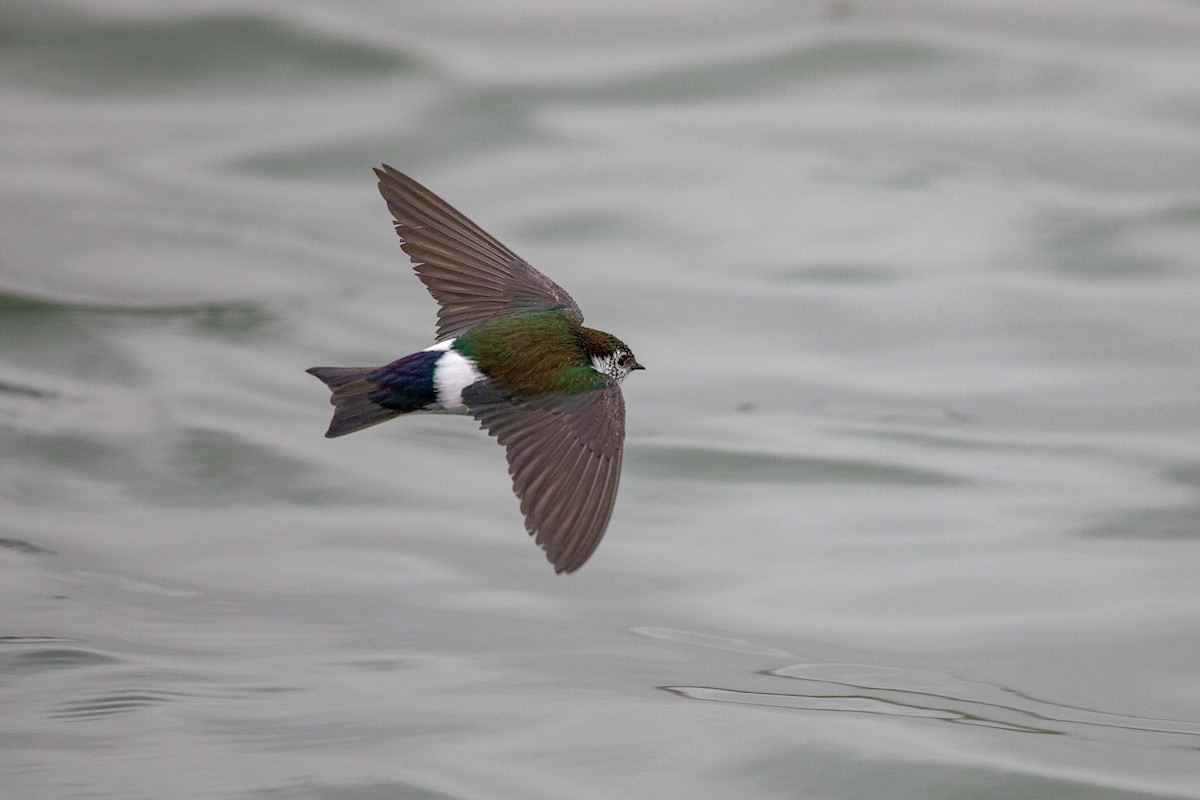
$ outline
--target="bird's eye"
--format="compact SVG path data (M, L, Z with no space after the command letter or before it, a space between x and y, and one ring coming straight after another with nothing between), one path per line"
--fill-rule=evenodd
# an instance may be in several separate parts
M619 356L619 357L617 362L619 366L625 366L628 362L630 358L629 354L623 354Z

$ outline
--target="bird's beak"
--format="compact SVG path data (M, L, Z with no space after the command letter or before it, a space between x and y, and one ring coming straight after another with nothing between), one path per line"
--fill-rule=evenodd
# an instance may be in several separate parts
M645 370L646 368L642 364L638 363L635 362L635 365L633 366L631 371L634 370Z

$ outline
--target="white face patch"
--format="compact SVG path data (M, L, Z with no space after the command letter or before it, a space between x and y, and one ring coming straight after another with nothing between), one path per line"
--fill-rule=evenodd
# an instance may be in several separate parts
M622 358L628 356L626 352L618 350L604 355L593 355L590 360L595 370L612 378L619 383L625 378L629 370L620 364Z
M478 371L474 362L457 352L440 346L442 342L428 350L446 350L445 354L439 358L434 370L434 382L438 403L442 410L459 410L465 408L462 399L462 393L465 388L485 377Z

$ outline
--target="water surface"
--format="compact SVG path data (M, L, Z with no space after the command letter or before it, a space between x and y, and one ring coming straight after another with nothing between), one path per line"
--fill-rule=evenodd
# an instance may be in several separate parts
M949 3L622 3L554 9L535 3L27 1L0 8L0 792L13 798L653 798L1056 799L1200 798L1200 174L1200 8L1188 2ZM381 363L431 344L436 309L400 253L369 169L383 161L417 176L571 291L593 325L616 332L649 368L627 381L628 440L621 496L605 542L581 573L557 577L524 533L500 448L463 418L414 418L329 442L326 391L302 370L315 364Z

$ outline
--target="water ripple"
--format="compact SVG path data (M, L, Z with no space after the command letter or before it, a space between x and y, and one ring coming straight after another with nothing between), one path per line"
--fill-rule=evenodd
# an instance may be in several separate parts
M877 484L912 484L926 486L954 486L969 483L967 479L949 473L909 466L846 458L821 458L723 450L711 448L662 445L636 448L636 458L631 460L632 468L647 470L661 476L672 476L695 480L759 483L784 482L788 483L841 482Z
M26 325L33 319L52 319L60 317L83 318L102 317L137 319L183 320L192 322L198 331L230 331L250 333L260 330L275 318L262 304L242 301L168 304L99 303L21 293L0 288L0 313L7 324L20 323Z
M918 717L1025 733L1069 735L1092 739L1097 728L1149 734L1165 734L1184 737L1200 737L1200 721L1164 719L1107 712L1043 700L1008 687L959 679L946 674L858 664L806 663L764 671L762 675L804 682L810 689L802 692L767 692L705 686L661 686L663 690L691 699L784 709L877 714L888 716Z
M224 83L226 90L247 91L412 70L416 59L364 43L339 38L332 34L300 29L279 20L250 13L209 14L177 18L90 18L60 10L8 9L0 14L0 62L8 81L49 91L72 94L165 92Z
M640 636L721 650L766 656L789 657L788 652L747 640L716 636L708 634L677 629L647 626L630 628L630 632Z
M73 701L60 704L47 715L52 719L77 720L86 720L126 713L169 702L175 699L167 693L131 690L123 692L108 693L81 700Z

